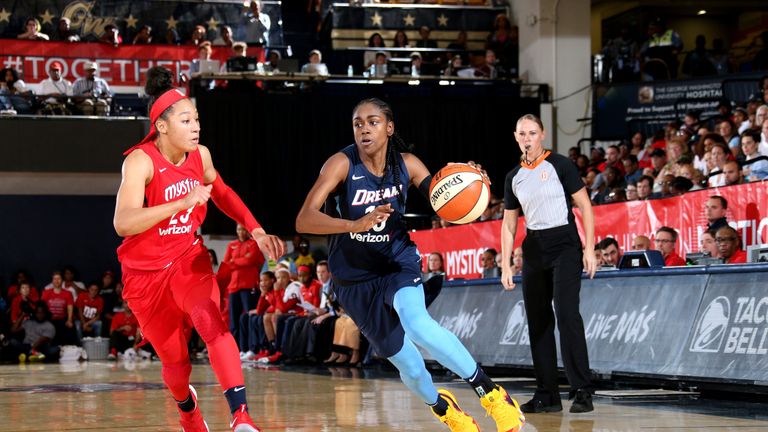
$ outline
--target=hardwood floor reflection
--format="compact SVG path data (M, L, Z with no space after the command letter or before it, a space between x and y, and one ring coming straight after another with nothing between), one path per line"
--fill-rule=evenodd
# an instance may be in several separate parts
M68 365L53 364L9 365L0 366L0 431L100 431L104 430L157 431L179 431L175 405L163 387L158 362L134 364L92 362ZM244 367L251 414L264 431L307 432L366 431L439 431L448 429L437 422L425 405L412 394L391 374L382 376L374 371L354 369L306 370ZM652 403L621 403L595 398L596 412L577 415L567 413L568 402L563 413L528 416L526 431L601 432L608 431L673 430L768 431L768 405L703 401ZM227 431L230 418L226 402L209 365L193 365L192 382L197 388L201 410L212 431ZM464 383L449 382L438 385L450 387L466 411L475 416L483 431L495 431L495 425L480 406L472 391ZM507 389L521 404L529 399L531 390L519 383L508 383Z

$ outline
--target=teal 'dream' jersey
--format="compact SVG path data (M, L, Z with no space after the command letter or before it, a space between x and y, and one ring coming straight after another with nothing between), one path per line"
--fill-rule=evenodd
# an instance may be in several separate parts
M370 173L360 159L356 145L352 144L341 151L349 160L349 171L345 181L336 193L326 204L326 213L332 216L350 220L357 220L378 206L390 203L394 211L386 221L375 226L367 232L336 234L330 236L329 268L334 278L340 281L357 282L369 280L390 273L399 271L404 260L418 260L418 253L408 234L406 226L402 218L405 208L398 199L399 194L403 195L402 203L405 203L409 182L409 175L401 154L396 156L400 169L400 184L395 186L393 172L387 172L383 179Z

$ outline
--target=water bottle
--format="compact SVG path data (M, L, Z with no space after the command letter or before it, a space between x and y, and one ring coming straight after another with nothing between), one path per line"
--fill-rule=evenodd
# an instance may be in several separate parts
M352 65L349 65L347 71L347 76L349 77L353 77L354 75L354 69Z

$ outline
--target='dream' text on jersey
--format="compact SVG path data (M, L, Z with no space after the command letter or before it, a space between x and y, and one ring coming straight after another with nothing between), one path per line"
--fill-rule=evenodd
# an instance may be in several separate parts
M401 193L397 186L393 186L388 188L384 188L380 190L372 191L365 189L357 189L352 200L351 205L354 206L367 205L375 202L379 202L383 200L387 200L391 198L396 197ZM400 185L400 189L402 189L402 185Z

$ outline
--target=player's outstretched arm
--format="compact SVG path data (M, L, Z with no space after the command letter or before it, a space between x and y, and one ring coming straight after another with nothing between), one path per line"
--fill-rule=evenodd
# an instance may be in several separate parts
M176 213L206 202L210 196L210 186L197 186L185 198L160 205L151 207L143 207L146 184L151 180L153 173L153 166L150 157L138 149L130 153L125 159L122 169L122 180L117 196L113 224L118 235L124 237L141 233L149 229L158 223Z
M352 232L364 232L369 230L378 223L387 220L393 210L389 204L377 207L371 212L356 221L331 217L320 210L330 195L344 182L349 171L349 161L343 153L337 153L327 160L321 170L319 176L309 193L296 219L296 231L300 233L323 234L336 234Z
M212 187L211 197L218 208L222 210L225 214L246 228L257 243L262 252L275 261L285 254L285 244L279 237L267 234L234 190L229 187L214 168L210 152L204 145L198 145L202 157L204 172L203 180L207 187Z

